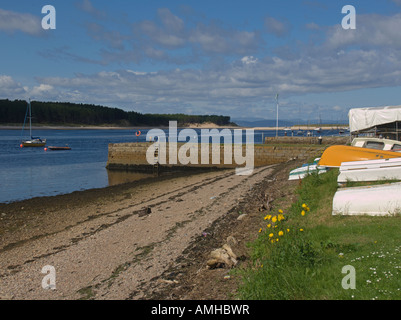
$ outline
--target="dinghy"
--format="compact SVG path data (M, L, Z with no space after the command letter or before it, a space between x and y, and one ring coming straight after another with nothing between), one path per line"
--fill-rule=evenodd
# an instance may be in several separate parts
M363 161L343 162L340 167L340 172L337 181L340 184L346 183L348 181L368 181L391 180L401 180L401 158L393 158L389 159L371 160Z
M333 200L333 204L332 215L358 215L381 216L389 216L399 214L401 213L401 183L389 183L391 184L376 185L372 186L356 187L340 189L335 193Z
M291 171L289 175L289 179L287 180L297 180L305 178L306 176L315 172L318 172L319 174L327 172L328 168L320 166L317 164L320 159L321 158L316 158L313 163L308 164L304 164L304 165Z
M400 153L397 152L371 149L351 146L339 145L335 145L329 147L324 151L318 164L321 166L334 167L340 167L343 162L359 161L370 160L387 159L392 158L396 158L400 157Z
M66 147L56 146L49 146L48 149L55 151L71 150L71 147L65 146Z

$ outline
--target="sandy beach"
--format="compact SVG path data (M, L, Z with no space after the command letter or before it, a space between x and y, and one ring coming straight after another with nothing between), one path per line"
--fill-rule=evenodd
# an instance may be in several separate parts
M140 182L78 192L65 195L32 199L0 206L0 299L45 299L64 300L87 299L107 300L114 299L232 299L237 286L235 279L223 280L229 270L224 268L208 269L206 263L209 253L224 244L230 235L238 243L232 247L241 263L246 263L249 257L246 243L256 237L264 213L259 211L261 205L285 193L290 194L292 184L287 179L289 170L300 164L293 161L282 165L257 168L251 176L237 176L233 170L228 170L162 178L156 181L152 179ZM42 289L42 281L45 276L41 271L44 266L53 266L56 273L56 290ZM237 218L242 214L247 214L241 221Z

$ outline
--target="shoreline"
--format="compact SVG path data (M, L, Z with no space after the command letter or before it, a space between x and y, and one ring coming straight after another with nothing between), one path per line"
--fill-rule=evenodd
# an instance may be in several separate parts
M83 198L87 197L90 198L94 195L101 193L107 194L109 192L120 192L127 188L135 187L177 178L190 176L200 174L211 171L206 169L205 170L191 171L177 171L165 173L162 175L151 177L152 176L146 177L136 180L100 187L81 190L77 190L66 193L33 197L29 198L6 202L0 202L0 212L7 210L14 209L10 207L15 207L35 205L39 204L40 202L55 205L61 200L72 201L75 197L79 198ZM126 172L125 170L115 170L117 171Z
M131 126L90 126L86 125L76 126L47 125L46 125L36 125L32 126L32 130L140 130L163 129L167 129L170 127L166 126ZM238 126L221 126L209 123L203 124L195 124L187 126L179 126L178 128L208 129L219 128L231 128L229 129L242 128ZM0 130L22 130L22 125L0 125Z
M145 126L131 127L124 127L112 126L108 127L98 126L38 126L32 126L32 130L140 130L163 129L169 129L169 126L149 127ZM255 127L233 126L204 125L195 125L191 126L181 126L177 128L200 129L240 129L244 130L247 129L251 129L259 131L272 131L276 130L276 127ZM282 131L286 129L290 129L293 131L301 130L306 131L313 131L317 126L312 128L305 126L293 126L291 127L279 127L278 130ZM0 125L0 130L22 130L22 126ZM340 126L321 126L321 130L338 130ZM341 128L348 127L342 125Z
M230 270L225 268L209 269L204 266L210 252L222 245L230 235L239 241L233 248L239 257L245 257L249 238L256 234L260 220L260 191L265 192L262 186L270 186L275 195L278 186L292 184L287 181L288 172L297 162L290 163L258 168L252 176L236 176L234 170L202 173L153 181L149 180L141 182L75 192L67 195L37 198L0 206L0 277L4 285L0 287L0 299L21 300L51 299L72 300L82 299L97 300L126 299L201 299L230 299L230 292L237 285L233 279L220 286L216 286ZM40 271L44 265L55 266L57 273L57 290L43 290L41 286L43 275ZM242 212L248 216L241 220L237 219ZM273 194L269 192L269 202Z

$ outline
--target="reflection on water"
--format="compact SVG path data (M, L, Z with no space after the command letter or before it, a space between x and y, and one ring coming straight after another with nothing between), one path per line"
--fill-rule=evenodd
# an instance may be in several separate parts
M127 183L136 181L148 178L156 177L158 176L157 174L149 173L138 172L122 170L107 170L108 178L108 182L109 186L110 186Z

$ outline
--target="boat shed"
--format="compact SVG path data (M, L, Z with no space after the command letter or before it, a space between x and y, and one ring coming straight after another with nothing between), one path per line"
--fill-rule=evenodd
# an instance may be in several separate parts
M387 106L381 107L359 108L350 109L349 114L349 123L351 135L355 136L360 134L391 139L398 140L401 138L401 105L399 106Z

